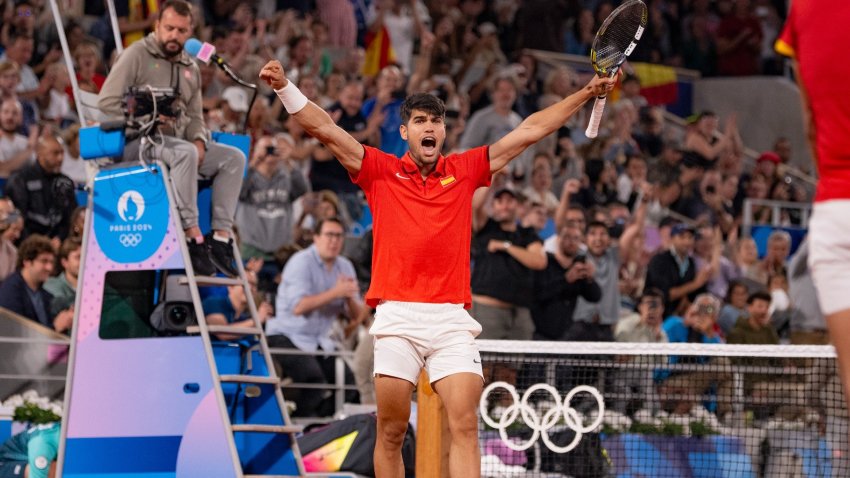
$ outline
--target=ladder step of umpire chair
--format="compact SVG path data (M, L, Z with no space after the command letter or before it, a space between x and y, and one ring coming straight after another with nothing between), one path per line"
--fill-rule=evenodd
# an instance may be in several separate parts
M220 375L219 379L221 382L254 384L265 384L280 385L280 380L276 377L270 377L246 375Z
M244 432L267 433L299 433L303 431L303 427L294 425L271 425L249 424L236 424L231 426L231 429L235 432Z
M262 329L254 327L241 327L222 325L208 325L207 329L209 333L221 333L233 335L242 335L246 336L251 335L259 335L263 333ZM201 333L199 326L191 326L186 329L188 334L196 335Z
M242 279L238 278L214 277L206 276L195 276L195 281L198 286L206 287L243 285ZM188 276L179 280L178 283L183 284L188 284L189 282Z

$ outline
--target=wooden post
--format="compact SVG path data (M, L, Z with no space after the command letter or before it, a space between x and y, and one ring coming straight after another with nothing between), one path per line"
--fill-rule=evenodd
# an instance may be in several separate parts
M449 459L449 449L451 440L446 412L439 397L430 385L427 373L423 370L420 375L417 394L417 425L416 448L416 478L450 478L448 463Z

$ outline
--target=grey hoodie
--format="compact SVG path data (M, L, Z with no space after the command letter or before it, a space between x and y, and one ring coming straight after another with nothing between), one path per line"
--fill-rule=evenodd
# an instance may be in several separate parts
M107 116L114 119L124 118L123 99L129 87L149 85L156 88L174 87L179 89L179 98L176 100L174 110L181 112L176 123L175 137L189 141L200 140L208 142L208 132L203 119L200 70L198 66L185 51L170 59L162 52L154 33L150 33L143 39L132 44L122 52L106 80L99 94L98 108Z

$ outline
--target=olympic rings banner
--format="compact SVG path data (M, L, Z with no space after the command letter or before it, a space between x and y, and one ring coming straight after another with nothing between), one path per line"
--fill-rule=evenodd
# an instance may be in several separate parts
M119 168L102 171L95 179L96 183L94 198L94 232L100 248L111 261L124 264L141 262L147 259L158 249L166 235L169 217L169 206L162 174L152 174L139 165L126 168Z
M559 391L550 385L541 383L530 386L520 398L515 387L507 382L493 382L484 389L479 405L479 410L483 421L489 426L499 431L499 435L505 446L515 451L523 451L531 447L540 437L548 449L556 453L568 453L578 445L584 434L593 432L602 422L604 417L604 400L600 392L592 386L580 385L568 392L562 400ZM593 421L588 425L584 425L581 414L571 407L571 401L578 394L583 392L589 394L597 401L597 413ZM492 418L488 410L490 394L498 389L505 389L513 401L503 412L497 421ZM523 424L532 430L532 436L524 443L517 443L507 435L508 428L521 416ZM536 409L529 404L529 398L538 391L548 392L552 399L553 405L541 417ZM565 446L559 446L551 441L549 433L556 426L561 427L565 426L575 432L573 440Z

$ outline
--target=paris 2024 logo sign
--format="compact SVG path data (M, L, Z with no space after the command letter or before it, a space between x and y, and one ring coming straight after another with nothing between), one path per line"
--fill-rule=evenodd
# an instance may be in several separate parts
M94 203L95 209L94 229L99 245L110 260L121 263L134 263L146 260L159 248L167 230L169 211L167 197L161 175L149 173L143 169L130 168L126 170L111 171L100 174L106 176L96 182Z

